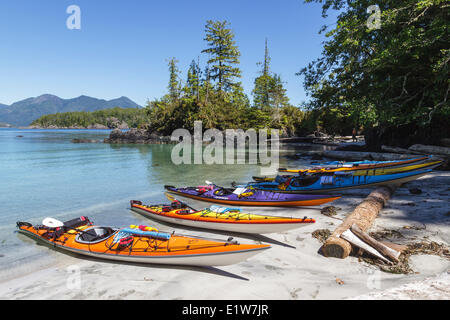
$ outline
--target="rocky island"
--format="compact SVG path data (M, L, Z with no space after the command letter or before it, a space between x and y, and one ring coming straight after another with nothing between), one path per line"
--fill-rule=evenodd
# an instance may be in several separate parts
M161 144L176 143L172 141L170 136L161 136L151 132L146 129L139 129L133 128L124 132L120 128L116 128L111 132L109 137L103 140L105 143L109 143L142 144Z

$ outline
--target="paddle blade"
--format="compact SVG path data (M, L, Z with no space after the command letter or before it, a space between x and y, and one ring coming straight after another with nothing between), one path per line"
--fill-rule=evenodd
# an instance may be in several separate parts
M189 208L195 211L199 211L198 210L177 199L173 196L168 193L164 193L168 199L169 200L172 202L177 201L183 205L184 205Z

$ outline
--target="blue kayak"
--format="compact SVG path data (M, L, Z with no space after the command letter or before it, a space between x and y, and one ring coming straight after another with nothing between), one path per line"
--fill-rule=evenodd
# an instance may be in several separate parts
M332 175L311 175L289 176L277 176L276 181L264 182L251 182L244 186L262 190L293 193L323 193L334 192L342 190L357 188L363 188L380 185L397 184L402 184L416 179L427 174L433 170L428 169L427 170L413 171L383 175L353 175L352 172L337 172Z

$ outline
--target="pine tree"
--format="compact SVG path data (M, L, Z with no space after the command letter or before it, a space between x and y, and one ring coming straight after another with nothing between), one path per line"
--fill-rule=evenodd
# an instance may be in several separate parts
M281 79L281 75L275 74L271 77L271 81L269 85L270 87L270 105L278 109L289 105L289 99L286 94L286 90L283 85L283 83Z
M169 82L168 87L169 91L169 95L172 101L174 101L178 100L180 96L181 86L180 82L179 81L179 72L180 72L177 66L178 60L175 58L171 58L168 63L169 69Z
M201 71L198 63L194 60L192 60L191 64L188 70L186 86L186 94L191 97L195 97L198 101L199 100Z
M270 58L268 50L267 38L265 42L265 47L264 62L257 63L258 66L262 66L262 70L259 72L260 76L256 78L254 82L255 86L253 91L252 91L254 103L254 106L261 110L267 111L271 108L270 103L270 96L271 84L273 81L272 77L270 74Z
M235 83L235 78L241 78L241 72L239 68L234 66L239 64L240 53L238 48L235 44L234 38L234 34L231 29L226 27L230 24L226 21L216 21L208 20L205 28L206 36L203 40L207 41L208 48L203 50L202 53L208 53L210 57L207 64L210 64L210 80L217 81L217 85L219 92L226 91L230 91Z

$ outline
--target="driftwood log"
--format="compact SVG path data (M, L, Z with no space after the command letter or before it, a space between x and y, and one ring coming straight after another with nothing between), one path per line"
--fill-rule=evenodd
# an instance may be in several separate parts
M388 153L407 154L414 154L425 155L426 153L414 151L407 149L398 147L394 147L383 145L381 146L381 150L385 151Z
M389 258L392 261L397 262L399 261L399 257L401 252L395 250L391 248L376 240L363 231L355 224L351 227L352 234L353 233L362 240L373 248L374 248L384 256Z
M370 152L348 151L325 150L322 153L323 156L330 158L339 160L352 161L356 161L370 159L378 161L385 161L398 160L417 157L417 155L411 154L384 153L376 152Z
M450 148L441 146L426 145L416 144L411 146L407 149L416 152L420 152L429 154L433 154L444 155L448 157L450 156Z
M378 214L385 205L395 191L395 186L381 186L371 192L367 198L355 208L353 212L346 217L342 224L338 226L331 236L330 236L322 247L322 253L327 257L345 258L350 255L352 248L351 244L347 241L340 237L340 235L355 224L363 231L367 231L372 225Z

